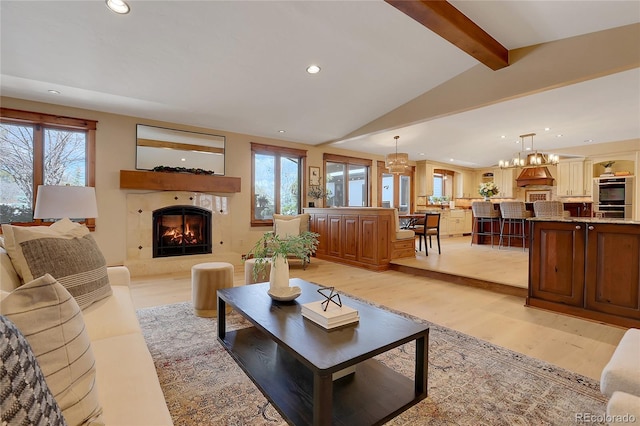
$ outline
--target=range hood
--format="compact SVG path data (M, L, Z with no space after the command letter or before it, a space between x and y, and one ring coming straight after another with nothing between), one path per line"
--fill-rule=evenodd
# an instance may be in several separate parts
M524 168L516 180L518 187L523 187L531 185L541 185L552 186L554 179L547 167L540 166L538 167L530 167Z

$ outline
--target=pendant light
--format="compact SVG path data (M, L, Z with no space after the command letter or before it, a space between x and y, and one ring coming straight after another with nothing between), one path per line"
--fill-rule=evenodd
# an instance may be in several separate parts
M386 167L390 173L399 174L404 173L409 166L409 159L407 153L399 153L397 147L399 136L394 136L395 142L395 153L391 153L386 155L385 162Z

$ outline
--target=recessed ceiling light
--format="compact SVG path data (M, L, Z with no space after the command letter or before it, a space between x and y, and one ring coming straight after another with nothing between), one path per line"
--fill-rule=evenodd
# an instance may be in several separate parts
M546 128L543 130L548 131L551 129L549 127L544 127Z
M593 139L588 139L583 142L588 143L594 142L593 141Z
M321 69L319 66L315 65L311 65L305 70L310 74L315 74L319 73Z
M505 135L501 135L501 138L504 139L507 137Z
M50 89L52 90L48 90L48 93L55 94L60 94L60 92L56 90Z
M279 133L286 133L286 130L278 130Z
M419 153L420 156L424 156L426 154L424 153Z
M563 134L558 134L556 135L558 138L563 137Z
M182 163L183 162L186 162L186 158L181 158Z
M129 13L130 9L129 5L124 1L122 0L106 0L105 2L108 8L114 12L120 14L125 14Z
M448 161L452 162L455 160L452 158Z

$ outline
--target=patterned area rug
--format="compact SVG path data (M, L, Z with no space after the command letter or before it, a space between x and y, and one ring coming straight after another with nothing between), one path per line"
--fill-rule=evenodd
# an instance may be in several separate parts
M430 324L428 397L385 424L392 425L576 425L578 416L586 414L601 418L605 414L606 398L601 395L598 382L532 358L434 324L412 317L417 321ZM191 302L176 304L138 310L138 316L160 380L170 412L176 425L286 425L285 421L217 341L217 320L193 316ZM413 379L414 344L407 344L375 358ZM232 312L228 317L228 328L238 328L250 325L239 315Z

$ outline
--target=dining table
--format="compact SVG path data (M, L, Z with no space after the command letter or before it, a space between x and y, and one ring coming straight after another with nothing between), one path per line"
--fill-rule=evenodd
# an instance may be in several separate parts
M403 229L412 229L417 225L423 222L425 217L425 213L415 213L411 214L399 214L400 228Z

